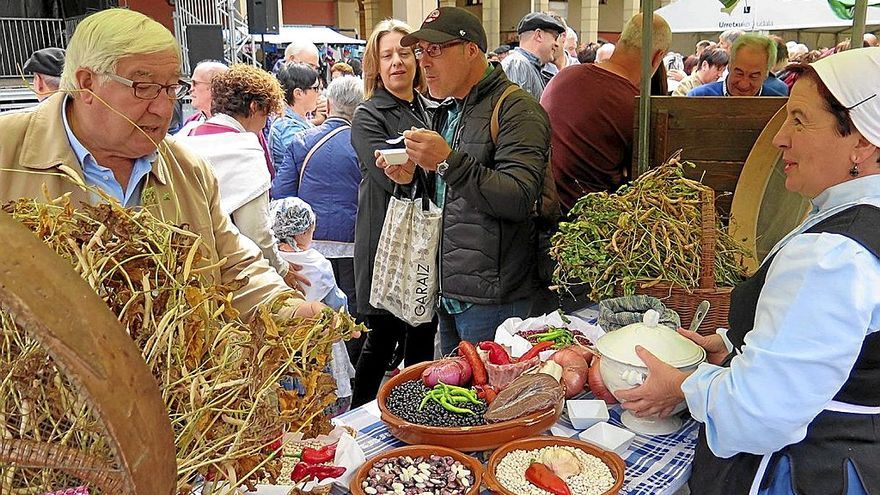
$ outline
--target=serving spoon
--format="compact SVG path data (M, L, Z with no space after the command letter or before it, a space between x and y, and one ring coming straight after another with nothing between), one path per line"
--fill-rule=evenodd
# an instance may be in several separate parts
M390 138L385 140L385 142L391 145L395 145L400 143L405 139L402 132L401 131L400 135L394 138Z
M699 305L696 310L693 318L689 327L689 331L693 332L697 332L703 320L706 316L710 308L710 304L708 300L703 300Z

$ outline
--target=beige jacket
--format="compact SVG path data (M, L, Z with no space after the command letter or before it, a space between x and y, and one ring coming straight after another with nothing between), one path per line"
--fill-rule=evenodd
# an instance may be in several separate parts
M236 293L232 304L249 320L257 306L290 289L264 258L255 244L240 234L220 208L218 184L208 165L203 160L181 146L170 136L160 142L158 157L152 164L152 171L147 177L144 189L153 187L159 204L153 213L166 220L178 224L186 224L195 232L201 235L209 251L210 263L216 265L221 259L226 260L211 272L212 282L226 283L248 276L248 284ZM71 191L74 205L91 201L90 194L75 185L84 182L82 167L69 144L61 116L64 94L56 94L30 111L0 115L0 204L23 197L43 198L43 184L52 198Z

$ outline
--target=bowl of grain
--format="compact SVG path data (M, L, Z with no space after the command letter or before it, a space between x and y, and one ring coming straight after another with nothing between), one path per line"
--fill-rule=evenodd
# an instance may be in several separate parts
M541 460L553 449L562 449L573 455L577 462L576 469L563 477L572 495L613 495L619 493L624 483L625 464L621 457L615 454L578 440L549 436L537 436L513 441L496 449L490 457L484 477L485 483L493 493L505 495L546 495L546 491L539 488L526 479L525 473L532 461Z

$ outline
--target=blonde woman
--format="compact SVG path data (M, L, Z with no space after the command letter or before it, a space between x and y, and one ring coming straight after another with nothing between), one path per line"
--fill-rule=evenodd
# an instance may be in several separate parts
M355 112L352 128L352 143L357 154L363 178L359 187L355 240L355 270L358 311L372 330L368 335L356 367L353 408L374 399L385 371L394 364L394 352L397 345L403 351L406 366L433 359L433 343L437 322L412 327L385 311L372 307L369 302L373 265L379 238L389 201L394 189L394 183L375 165L374 150L392 147L386 141L413 127L428 127L430 123L428 101L419 94L425 89L423 76L411 48L399 45L401 38L412 31L411 27L401 21L390 19L378 23L367 43L364 58L364 102Z

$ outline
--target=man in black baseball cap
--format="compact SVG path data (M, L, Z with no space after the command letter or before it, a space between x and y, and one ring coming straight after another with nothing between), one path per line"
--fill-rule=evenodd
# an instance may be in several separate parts
M513 86L512 93L504 93L512 85L500 67L488 63L486 55L486 34L478 18L460 8L444 7L430 13L419 30L401 39L402 46L412 46L433 97L446 100L436 109L430 129L414 129L403 132L408 159L404 165L388 165L377 151L377 164L395 183L412 184L417 167L429 174L428 181L435 186L433 198L442 211L443 217L439 258L441 297L438 314L442 354L450 353L463 339L475 343L493 339L496 328L509 317L526 317L538 284L534 271L537 240L531 214L539 197L549 152L549 125L547 115L534 98ZM490 119L497 104L498 135L490 133Z
M488 45L486 33L480 19L466 10L455 7L442 7L431 12L424 20L420 29L402 38L401 46L411 46L422 40L437 44L444 44L459 39L474 42L485 54Z
M34 74L33 89L36 94L39 102L51 95L53 92L58 90L64 63L65 51L60 48L51 47L36 51L31 56L24 64L21 69L25 72Z

